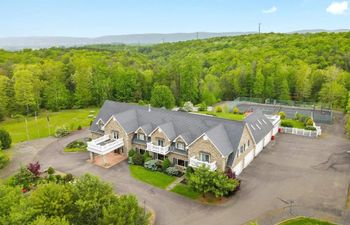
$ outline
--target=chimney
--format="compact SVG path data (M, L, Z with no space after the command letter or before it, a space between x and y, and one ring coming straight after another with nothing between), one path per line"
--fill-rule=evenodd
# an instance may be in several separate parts
M149 103L148 106L148 112L151 112L151 107Z

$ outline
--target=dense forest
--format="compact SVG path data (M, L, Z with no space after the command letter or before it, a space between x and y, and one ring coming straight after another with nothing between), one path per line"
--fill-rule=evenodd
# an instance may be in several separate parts
M12 52L0 50L0 117L16 114L20 112L24 114L31 113L43 108L53 110L100 105L107 99L130 102L149 102L153 95L164 95L178 105L188 101L210 105L221 100L231 100L238 96L247 96L263 98L331 103L334 107L344 108L350 88L350 33L292 34L258 34L161 44L149 46L101 45L78 48L55 48Z

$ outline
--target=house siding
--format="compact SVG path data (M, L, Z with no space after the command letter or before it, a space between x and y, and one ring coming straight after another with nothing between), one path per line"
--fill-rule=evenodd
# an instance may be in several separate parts
M233 168L243 160L244 160L244 157L250 152L255 150L255 146L252 135L250 133L247 127L245 126L243 130L243 132L238 148L238 152L240 147L241 146L245 144L243 143L247 143L248 139L251 144L250 145L243 153L238 156L240 157L235 158L233 163L232 168Z
M112 119L106 124L106 125L104 129L106 135L111 135L112 130L113 131L117 131L119 134L119 138L123 138L124 143L123 150L123 154L125 157L129 154L128 153L132 147L131 145L132 135L134 134L126 134L125 130L123 128L116 120Z
M167 137L163 131L159 131L159 127L157 130L153 132L151 136L151 140L152 144L157 145L158 145L157 140L159 139L163 139L164 141L164 146L170 146L171 142Z

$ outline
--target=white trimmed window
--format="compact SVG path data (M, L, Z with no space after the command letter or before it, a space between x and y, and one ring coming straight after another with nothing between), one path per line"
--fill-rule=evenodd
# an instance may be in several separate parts
M176 148L181 150L185 150L185 144L182 142L176 142Z
M157 142L158 146L160 146L164 147L164 140L162 139L158 139Z
M210 161L210 154L202 152L200 154L200 161L207 162L209 163Z
M145 141L145 135L142 133L138 133L137 135L137 139L140 140Z
M112 138L114 139L118 139L119 137L119 132L117 131L112 131Z

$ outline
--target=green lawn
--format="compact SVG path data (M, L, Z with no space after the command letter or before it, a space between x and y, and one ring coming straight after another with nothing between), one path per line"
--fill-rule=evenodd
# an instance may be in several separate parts
M200 195L200 193L194 191L187 185L180 183L176 185L171 191L175 193L179 194L192 199L198 199Z
M131 165L129 166L132 177L141 181L163 189L164 189L168 186L173 182L174 182L176 178L172 176L167 175L161 172L148 170L141 166Z
M204 111L200 111L196 113L211 115L221 118L232 120L241 121L244 119L244 115L242 114L236 114L223 112L217 113L219 112Z
M304 123L297 120L291 119L283 119L281 122L282 127L283 125L283 123L287 123L290 124L295 128L297 128L304 129L305 127Z
M64 152L86 152L87 151L86 147L84 148L78 148L80 147L72 148L66 148L68 147L64 148Z
M50 134L53 135L57 127L64 126L71 130L76 130L80 124L81 127L86 127L90 125L90 121L95 118L89 118L90 111L94 111L94 116L97 116L98 108L89 108L85 109L64 110L59 112L44 112L40 113L36 122L34 117L27 117L29 140L50 136L49 135L49 130L48 125L47 116L49 116L50 122ZM16 119L9 118L4 121L0 123L0 127L8 131L11 135L13 144L27 140L26 127L24 118L20 118Z
M278 224L279 225L334 225L336 224L332 223L315 219L302 217L297 217L299 218L290 219Z

